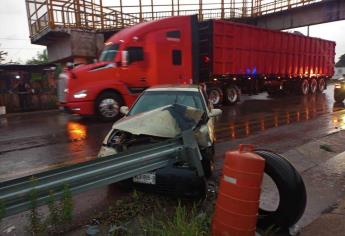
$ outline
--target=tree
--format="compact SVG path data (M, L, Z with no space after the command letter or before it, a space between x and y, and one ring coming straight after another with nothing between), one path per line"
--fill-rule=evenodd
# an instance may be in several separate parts
M3 51L0 50L0 64L5 60L5 56L9 55L8 54L7 52Z
M343 55L339 57L339 61L334 65L337 67L345 67L345 54L343 54Z
M48 63L48 56L47 51L45 48L44 51L42 53L38 52L36 56L37 57L34 57L30 59L25 63L28 64L41 64Z

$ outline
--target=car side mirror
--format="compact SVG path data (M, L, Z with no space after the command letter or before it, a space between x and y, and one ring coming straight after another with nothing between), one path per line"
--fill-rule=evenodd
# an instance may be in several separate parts
M122 115L127 115L129 111L129 108L127 106L123 106L121 107L120 108L120 113L124 114Z
M222 110L220 109L211 109L210 114L209 112L209 117L216 117L222 114Z

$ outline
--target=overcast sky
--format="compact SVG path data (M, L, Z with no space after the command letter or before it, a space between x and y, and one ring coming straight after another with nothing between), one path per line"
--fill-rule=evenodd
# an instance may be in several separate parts
M25 63L25 61L35 56L38 52L42 51L45 47L31 44L30 41L25 2L25 0L0 0L0 50L8 51L7 61L13 60L21 63ZM336 41L337 44L336 49L336 61L340 55L345 54L345 21L339 21L310 27L310 36L319 37L325 39ZM306 35L306 27L297 29Z

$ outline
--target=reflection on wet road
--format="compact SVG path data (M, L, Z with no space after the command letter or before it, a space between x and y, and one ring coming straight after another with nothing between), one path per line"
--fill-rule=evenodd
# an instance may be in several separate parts
M92 119L86 119L54 111L19 115L11 115L0 118L0 181L39 172L57 167L85 161L95 158L103 139L111 127L112 123L101 123ZM223 107L223 115L216 122L216 135L218 143L244 138L273 129L277 127L289 129L295 124L320 119L312 128L326 133L338 128L345 128L345 111L343 105L334 107L332 89L331 85L325 94L304 97L294 96L275 98L269 98L264 94L243 98L239 105L227 107Z
M320 124L321 126L326 127L331 131L335 128L345 128L345 113L343 104L334 104L333 99L331 100L332 90L328 89L327 94L322 94L313 96L301 97L296 96L288 98L287 97L270 99L265 95L259 95L244 101L238 106L223 108L224 114L216 123L216 132L217 142L222 142L240 138L244 138L250 135L265 131L269 129L301 122L305 122L320 116L327 114L333 114L327 118L327 121Z

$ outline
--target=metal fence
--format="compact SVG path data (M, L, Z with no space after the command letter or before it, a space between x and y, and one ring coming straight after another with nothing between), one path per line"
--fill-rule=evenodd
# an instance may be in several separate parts
M114 5L105 5L106 0L26 0L28 19L31 37L35 36L48 29L54 29L58 27L68 29L72 28L76 29L105 31L110 30L115 31L138 23L172 16L198 14L199 20L214 19L229 19L247 17L253 17L282 11L322 1L320 0L192 0L188 1L176 0L138 0L128 1L132 4L123 4L124 0L111 0L106 2Z

